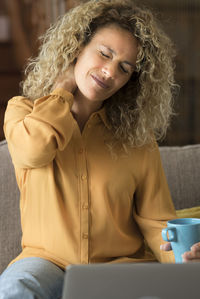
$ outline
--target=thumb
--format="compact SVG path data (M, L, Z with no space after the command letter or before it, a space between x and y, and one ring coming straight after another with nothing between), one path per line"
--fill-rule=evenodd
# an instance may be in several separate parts
M172 250L171 244L169 241L168 243L162 244L160 247L160 249L164 251L168 251Z

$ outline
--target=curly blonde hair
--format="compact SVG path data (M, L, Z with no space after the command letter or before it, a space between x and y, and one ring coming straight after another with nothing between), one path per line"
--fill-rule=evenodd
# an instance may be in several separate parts
M26 77L23 83L23 95L33 100L42 96L47 95L51 92L57 76L65 71L75 61L81 50L91 39L98 28L114 23L131 32L138 42L138 52L136 65L136 69L127 84L120 89L116 94L104 102L105 110L114 138L124 144L132 146L140 146L152 142L155 138L158 140L165 136L166 131L173 113L172 107L173 97L176 87L174 80L174 69L173 60L175 52L171 41L163 31L153 15L148 9L136 6L132 0L100 0L83 3L69 11L64 16L60 17L56 23L50 27L42 38L43 42L40 48L39 54L36 58L30 59L25 71Z

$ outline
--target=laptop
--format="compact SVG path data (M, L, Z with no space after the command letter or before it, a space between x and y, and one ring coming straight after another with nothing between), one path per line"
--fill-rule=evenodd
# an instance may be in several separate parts
M144 263L136 263L132 264L100 264L78 265L71 265L66 268L62 299L180 299L198 299L200 291L200 263L174 264Z

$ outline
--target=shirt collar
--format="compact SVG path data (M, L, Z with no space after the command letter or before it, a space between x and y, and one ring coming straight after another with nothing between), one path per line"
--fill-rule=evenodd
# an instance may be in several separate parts
M108 120L106 113L105 107L101 108L98 112L97 110L97 113L100 117L106 127L110 130L111 128L111 126Z

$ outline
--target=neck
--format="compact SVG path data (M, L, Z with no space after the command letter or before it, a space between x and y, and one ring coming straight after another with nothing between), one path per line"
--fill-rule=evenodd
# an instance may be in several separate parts
M101 108L102 104L102 101L95 101L89 100L81 95L82 94L76 93L78 94L74 94L74 102L72 106L71 111L78 124L81 131L81 133L85 125L91 114L97 111Z

